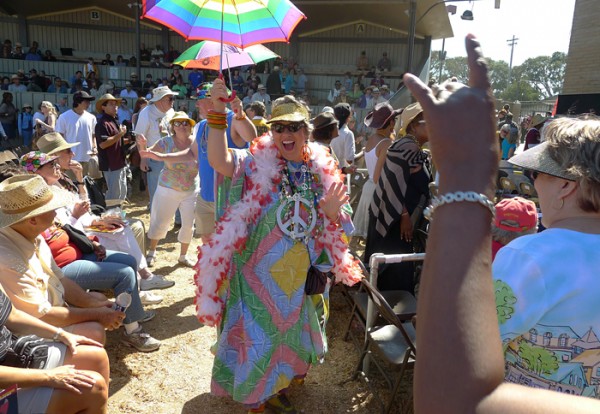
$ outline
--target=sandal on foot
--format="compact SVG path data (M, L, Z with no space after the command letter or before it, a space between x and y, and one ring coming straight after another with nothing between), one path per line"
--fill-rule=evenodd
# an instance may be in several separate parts
M305 381L305 378L303 377L301 378L295 378L292 380L292 384L295 385L300 386L304 385Z
M265 404L265 406L275 413L278 414L297 414L298 412L289 400L285 394L278 394L278 395L268 400Z

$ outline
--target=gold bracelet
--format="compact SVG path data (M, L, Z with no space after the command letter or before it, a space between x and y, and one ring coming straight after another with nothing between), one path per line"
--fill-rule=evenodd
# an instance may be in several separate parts
M209 121L208 123L207 121L207 126L212 129L214 128L215 129L224 130L228 128L228 124L226 122L225 124L219 123L212 123Z
M244 120L246 117L246 115L243 110L241 112L241 116L237 116L237 115L236 113L235 119L238 120Z

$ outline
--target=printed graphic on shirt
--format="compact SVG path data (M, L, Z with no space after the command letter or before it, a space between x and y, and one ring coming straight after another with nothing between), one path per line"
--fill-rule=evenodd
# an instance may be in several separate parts
M502 338L505 349L505 381L569 394L599 398L600 390L600 341L591 326L586 332L576 332L571 326L551 325L537 323L525 334L504 332ZM494 280L497 316L501 328L514 317L518 299L509 285L501 280Z

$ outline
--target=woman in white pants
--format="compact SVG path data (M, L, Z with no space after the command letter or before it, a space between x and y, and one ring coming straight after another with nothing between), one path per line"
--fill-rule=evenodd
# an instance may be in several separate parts
M189 267L193 267L194 263L186 256L193 233L195 202L199 191L199 182L197 161L173 162L166 159L159 177L159 182L152 202L150 222L150 228L148 232L150 244L146 260L151 266L156 256L156 248L160 239L165 237L171 225L172 220L177 209L181 212L182 225L177 237L180 244L180 254L178 262ZM192 133L195 122L184 112L176 112L169 122L171 135L163 138L148 149L160 153L171 153L186 150L195 142Z

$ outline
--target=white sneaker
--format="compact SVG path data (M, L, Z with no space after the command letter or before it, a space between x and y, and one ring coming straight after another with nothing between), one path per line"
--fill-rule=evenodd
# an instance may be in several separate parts
M141 291L140 290L139 295L142 305L152 305L159 304L163 301L163 297L161 296L148 291Z
M171 287L175 284L175 282L164 279L161 275L152 274L149 278L145 279L141 279L140 286L140 290L144 291L156 289L163 289Z
M184 266L193 268L195 264L193 261L186 256L182 256L178 259L178 263L184 265Z

